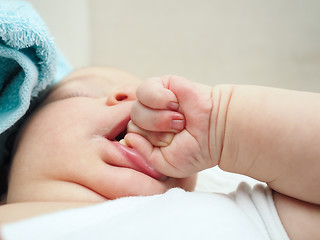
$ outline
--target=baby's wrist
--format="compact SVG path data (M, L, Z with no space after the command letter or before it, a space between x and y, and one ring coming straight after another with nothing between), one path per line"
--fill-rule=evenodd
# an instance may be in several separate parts
M210 117L209 141L210 157L213 166L219 165L225 167L225 161L222 163L221 159L223 154L225 141L225 132L227 127L229 106L232 99L232 95L235 88L235 85L229 85L223 84L225 85L217 85L211 88L211 97L210 99L212 106Z

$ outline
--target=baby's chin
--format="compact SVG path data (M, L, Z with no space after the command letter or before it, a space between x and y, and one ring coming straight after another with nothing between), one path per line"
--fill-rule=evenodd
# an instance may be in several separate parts
M134 196L149 196L164 193L171 188L178 187L188 191L193 191L196 184L197 174L190 177L179 179L169 178L162 183L163 188L157 190L147 191L140 194L131 192L130 189L130 184L128 184L128 191L123 191L118 193L113 191L111 192L105 191L104 197L96 191L87 187L73 182L65 181L57 181L55 180L43 182L25 182L23 186L19 185L9 187L6 203L29 202L79 202L98 203L123 197Z
M71 201L92 202L96 202L96 203L105 201L112 200L124 197L141 196L150 196L158 194L163 194L168 190L174 187L182 188L186 191L194 191L196 184L197 174L190 177L178 179L174 178L169 178L167 183L163 182L165 187L156 189L158 190L152 189L151 191L139 192L141 193L135 192L130 192L130 184L127 185L128 189L123 192L106 192L106 197L99 194L93 189L89 189L83 186L79 185L81 189L80 188L77 195L69 194L69 198Z
M11 203L32 202L87 202L96 203L104 201L108 199L90 189L78 184L66 181L49 181L51 180L43 182L30 182L26 181L22 186L16 185L18 186L9 186L6 202L7 204Z

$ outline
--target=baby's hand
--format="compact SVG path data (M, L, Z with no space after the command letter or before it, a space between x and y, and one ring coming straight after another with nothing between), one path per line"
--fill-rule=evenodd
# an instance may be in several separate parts
M212 99L212 88L194 84L181 77L173 76L167 76L160 78L152 78L143 83L137 90L137 100L134 105L131 114L131 121L128 127L128 133L125 137L126 143L131 147L138 150L150 163L158 171L168 176L177 177L184 177L189 176L204 169L217 165L217 160L214 156L210 146L213 136L210 136L211 113L213 104Z

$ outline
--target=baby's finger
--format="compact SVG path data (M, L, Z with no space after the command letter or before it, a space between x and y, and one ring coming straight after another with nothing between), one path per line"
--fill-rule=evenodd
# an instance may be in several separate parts
M159 147L163 147L168 146L171 142L174 136L174 134L173 133L165 132L155 132L149 131L142 129L137 126L131 121L130 121L127 128L127 132L130 133L136 133L142 136L148 140L153 146Z
M130 147L136 150L146 158L151 165L153 167L158 171L161 173L165 174L167 176L178 177L183 176L183 173L172 164L165 159L161 149L164 149L157 147L153 147L145 138L140 135L132 133L125 136L125 140L129 147ZM153 164L154 163L158 166L154 166ZM164 170L166 171L161 171Z
M166 110L156 110L145 107L140 102L136 101L133 106L131 113L131 119L135 125L141 128L149 131L168 132L178 132L182 130L185 126L185 122L183 114L174 111Z
M178 101L174 93L168 89L166 85L167 85L165 81L164 80L163 82L161 78L151 78L147 80L143 83L143 84L139 86L136 93L137 95L138 100L144 105L150 108L157 109L161 109L178 110Z

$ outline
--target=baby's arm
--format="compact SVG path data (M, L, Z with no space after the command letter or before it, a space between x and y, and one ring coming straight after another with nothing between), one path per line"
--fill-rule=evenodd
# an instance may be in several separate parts
M226 120L219 118L217 126L225 124L225 130L223 134L223 148L219 164L220 168L227 171L243 174L265 182L273 189L283 194L305 201L320 204L320 94L294 91L279 89L254 86L234 86L231 91L225 91L229 86L222 85L213 88L214 108L218 108L219 99L224 97L218 93L228 92L230 96L230 101L227 107L220 108L226 111ZM219 115L213 115L213 120ZM211 132L216 131L211 128Z
M320 235L319 227L320 221L320 114L320 95L318 94L252 86L234 86L230 94L230 101L226 115L223 149L220 160L219 167L227 171L243 174L265 182L274 190L274 201L280 217L285 228L292 239L318 239ZM229 87L222 85L214 88L214 92L225 92L221 90ZM223 123L224 119L219 119L218 125ZM213 94L215 99L220 94Z
M274 190L274 199L281 219L290 236L294 239L315 239L320 236L319 228L320 220L320 113L320 94L253 86L244 86L222 85L211 87L194 84L177 77L165 77L141 86L138 92L138 101L131 115L135 130L125 138L129 142L131 147L138 149L153 165L159 171L170 176L182 177L216 165L226 171L243 174L265 182ZM168 106L169 102L176 102L180 105L175 111L184 115L185 127L182 131L175 134L172 140L168 145L158 144L156 140L157 136L163 137L163 132L176 132L170 128L170 120L174 119L176 115L170 112ZM168 89L175 94L170 95Z
M179 77L165 77L161 79L149 81L138 89L138 101L131 115L135 125L148 132L141 135L145 137L152 136L152 146L142 139L126 136L132 146L142 152L158 170L170 176L183 177L218 164L225 171L243 174L267 183L273 189L285 195L320 205L320 94L294 91L256 86L245 86L219 85L212 88L208 86L197 85ZM158 132L174 132L170 127L170 121L176 117L176 113L182 114L186 125L184 130L174 135L173 141L167 146L155 144L154 135ZM175 111L170 111L169 102L178 102L180 107Z

